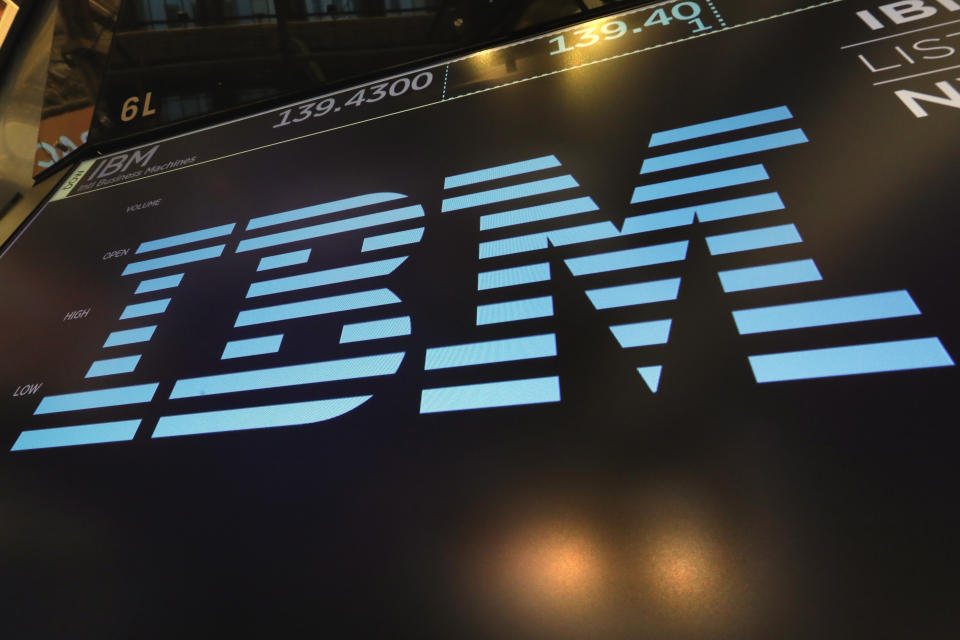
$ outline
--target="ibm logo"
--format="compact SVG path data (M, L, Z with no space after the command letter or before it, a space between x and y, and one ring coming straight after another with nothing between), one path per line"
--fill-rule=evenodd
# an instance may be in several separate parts
M91 363L84 378L111 381L98 389L44 396L34 412L62 424L63 416L78 416L75 425L22 431L12 450L131 440L144 421L137 408L160 402L163 414L153 426L152 438L318 423L355 411L371 398L370 384L397 375L405 358L423 366L418 412L426 414L563 402L555 331L530 332L526 320L554 318L553 268L558 258L576 281L612 340L629 353L635 365L638 391L654 395L663 385L684 383L653 355L655 346L669 343L674 316L667 310L682 290L690 239L656 242L656 231L703 229L720 291L728 298L735 329L744 336L921 315L920 309L907 290L885 290L842 297L803 299L772 306L742 307L733 293L820 281L824 276L812 257L771 263L763 249L803 243L803 227L789 218L789 209L757 154L809 142L788 108L782 106L653 133L639 171L640 179L624 206L630 213L619 227L601 214L599 206L553 154L449 176L444 181L440 215L474 216L480 232L474 251L479 265L475 279L461 283L465 295L476 296L475 315L465 320L476 332L451 343L431 344L413 359L403 346L416 325L396 291L396 276L426 232L424 207L400 193L374 192L250 219L240 233L233 223L142 242L120 276L131 281L132 299L103 343L103 357ZM233 323L234 332L203 376L176 378L167 397L156 397L160 382L126 385L116 383L140 365L139 347L162 335L164 313L177 306L176 292L202 264L244 254L257 256L256 267ZM951 366L953 361L936 336L904 339L892 334L889 340L790 351L743 353L758 384ZM368 320L340 322L335 351L318 360L288 347L288 331L303 331L303 318L333 318L367 309ZM81 422L84 410L127 407L131 418L95 424ZM256 405L257 393L278 388L300 393L299 401ZM523 375L487 377L483 364L525 362ZM191 412L191 401L218 396L235 408ZM725 269L719 261L731 254L749 255L749 266ZM620 285L589 285L598 274L622 274ZM742 222L743 230L710 231L719 221ZM280 353L288 364L257 365L258 358ZM603 241L616 238L629 247L603 251ZM694 206L669 206L678 197L701 199ZM324 392L325 385L341 389L354 384L356 393ZM314 245L338 248L330 265L329 250L313 254ZM499 329L498 339L482 339L491 326ZM657 268L661 277L644 276L648 267ZM331 285L340 285L338 295L323 292ZM450 370L463 371L453 385ZM722 133L726 142L710 141Z

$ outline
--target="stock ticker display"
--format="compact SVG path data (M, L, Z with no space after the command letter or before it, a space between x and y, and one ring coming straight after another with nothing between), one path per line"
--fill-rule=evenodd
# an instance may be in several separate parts
M103 527L147 546L177 531L172 512L191 514L182 562L213 572L232 565L214 532L234 517L246 524L229 536L260 540L243 558L251 574L298 592L286 614L310 593L367 607L401 634L553 635L636 637L639 632L748 637L803 637L826 624L858 636L899 623L950 629L936 595L950 571L937 535L956 530L954 519L928 506L956 498L955 483L945 482L946 451L955 449L958 335L956 179L960 125L960 6L950 0L887 3L664 2L82 163L5 248L1 259L0 467L12 499L111 514ZM476 533L478 512L497 522L530 510L550 522L550 506L611 536L628 502L659 505L645 523L682 510L678 523L696 521L693 560L716 547L730 585L694 594L707 612L658 602L654 587L638 602L613 596L591 567L543 587L591 580L590 608L563 592L560 622L549 614L549 594L522 612L536 579L502 610L496 576L475 578L484 588L458 590L463 575L479 575L488 539ZM924 565L922 583L881 614L873 610L914 564ZM315 576L294 554L336 545L347 557ZM162 553L138 565L150 581L175 582ZM844 554L868 530L875 538ZM392 539L373 545L370 528ZM651 486L676 488L650 499ZM754 548L762 561L739 563ZM414 624L399 611L422 611ZM320 503L325 516L302 514Z

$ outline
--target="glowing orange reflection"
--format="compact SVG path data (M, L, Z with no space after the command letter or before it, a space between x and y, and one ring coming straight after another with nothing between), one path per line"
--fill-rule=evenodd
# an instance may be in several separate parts
M652 619L669 628L684 629L692 633L718 633L732 631L749 620L752 606L745 590L745 573L734 559L735 554L708 519L693 511L682 516L666 515L654 526L638 550L641 556L642 597L643 607Z
M507 561L517 585L523 587L525 592L556 600L568 600L588 597L597 587L599 576L595 551L583 536L568 531L554 530L521 540L508 554Z
M699 536L687 533L665 537L655 544L652 553L652 577L659 595L663 598L675 604L695 605L710 599L718 585L719 571L717 560L707 541Z
M604 600L602 587L606 578L599 551L592 538L585 530L569 523L541 523L516 530L506 536L495 553L495 578L488 583L489 595L499 611L518 622L553 632L570 631L591 624Z

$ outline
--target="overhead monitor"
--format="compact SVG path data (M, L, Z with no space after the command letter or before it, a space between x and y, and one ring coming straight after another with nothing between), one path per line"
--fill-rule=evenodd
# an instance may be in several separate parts
M17 630L125 630L132 637L194 629L345 628L382 637L875 637L892 629L916 635L957 628L947 594L956 576L954 462L960 314L956 293L960 6L950 0L887 3L683 0L645 6L83 162L4 247L0 263L0 478L6 548L15 560L3 581L22 603L11 619Z

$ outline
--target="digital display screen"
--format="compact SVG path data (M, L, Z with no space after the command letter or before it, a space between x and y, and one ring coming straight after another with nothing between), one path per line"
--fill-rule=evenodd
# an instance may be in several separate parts
M349 637L874 637L891 634L931 637L958 628L950 591L956 575L955 404L960 311L955 290L960 113L960 5L948 0L887 3L689 0L647 6L82 163L6 246L0 259L0 462L4 587L19 608L4 623L25 638L115 632L131 637L244 630L349 630Z

